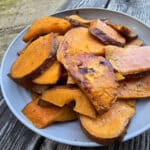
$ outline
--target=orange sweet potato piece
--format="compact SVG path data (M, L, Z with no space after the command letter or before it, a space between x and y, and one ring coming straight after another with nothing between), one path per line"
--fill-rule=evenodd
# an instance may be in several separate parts
M38 99L40 96L39 94L31 90L30 91L31 99L34 100Z
M124 99L133 98L145 98L150 97L150 74L146 74L142 76L137 78L133 78L127 79L123 81L119 82L118 94L117 97L120 98Z
M49 85L44 85L34 84L34 83L29 87L26 89L30 89L34 92L38 94L42 94L43 92L49 88Z
M57 44L56 35L52 33L51 34L41 37L31 43L24 52L24 53L17 58L11 67L10 76L14 79L30 79L30 80L35 78L38 76L53 63L56 58Z
M113 24L113 23L109 21L105 23L110 26L123 35L125 35L125 36L131 33L132 32L131 29L130 29L126 26L119 24Z
M143 72L150 71L150 46L135 47L121 48L114 46L107 46L106 48L105 46L105 51L106 59L108 59L109 60L116 71L121 73L123 75L127 75L139 73Z
M49 105L44 107L39 106L38 104L38 100L35 100L26 105L22 111L25 116L32 122L34 126L38 128L42 128L47 127L47 126L56 122L70 121L76 119L76 115L70 107L66 106L65 106L61 108L53 105Z
M60 35L58 35L57 38L59 45L60 43L63 39L64 36Z
M83 18L79 17L81 16L75 15L71 15L66 17L65 18L72 24L70 25L77 27L75 26L80 26L89 27L91 22L94 20L90 20Z
M105 23L110 26L121 34L125 37L127 41L132 40L137 38L139 36L137 34L132 32L132 30L127 27L127 26L119 24L113 24L112 22L108 21Z
M23 37L23 39L26 43L27 42L32 39L35 38L36 38L41 35L47 34L53 32L61 34L63 34L68 31L71 27L71 25L67 20L60 18L53 17L51 16L46 16L48 17L43 17L38 19L33 22L33 23L29 28Z
M73 101L75 102L75 106L74 106L73 110L81 114L83 114L90 117L95 118L96 114L94 108L87 97L76 87L72 86L57 86L53 88L51 88L47 90L42 94L41 99L48 102L60 107L62 107L67 104L71 103Z
M45 72L44 71L42 75L34 79L33 82L37 84L56 84L56 83L59 79L61 75L61 64L57 61L55 61Z
M67 83L68 84L76 84L74 80L71 75L68 74Z
M70 22L73 27L79 26L88 27L89 27L91 23L93 20L94 19L89 19L91 20L83 18L77 15L71 15L64 18L66 19ZM102 21L106 21L108 19L106 18L101 18Z
M82 115L79 115L79 119L83 130L88 137L98 143L103 144L110 144L120 140L124 135L126 131L128 123L135 113L135 106L133 102L129 103L126 101L116 101L111 108L107 112L102 115L98 115L96 119L90 118L86 116Z
M117 97L117 91L118 85L117 80L115 74L111 65L105 58L101 56L97 56L90 54L77 54L79 55L69 56L63 57L62 62L63 65L73 78L74 80L84 92L86 94L98 113L100 114L105 112L109 110L111 106L115 101Z
M112 44L110 45L124 46L126 42L125 38L115 30L111 27L109 26L104 22L98 19L97 19L95 20L91 23L91 24L89 28L90 33L102 42L107 45Z
M70 55L75 55L80 53L84 54L85 53L92 54L90 53L97 55L104 55L104 44L103 44L93 37L89 32L87 28L81 27L77 27L79 28L74 28L68 31L64 36L64 37L59 46L59 48L57 52L57 58L60 62L61 60L61 58L67 55L72 56Z
M143 45L143 41L141 40L133 39L135 40L132 40L125 45L125 47L136 46L142 46Z

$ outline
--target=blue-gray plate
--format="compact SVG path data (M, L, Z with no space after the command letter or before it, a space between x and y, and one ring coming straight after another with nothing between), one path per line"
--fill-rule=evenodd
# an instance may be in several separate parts
M2 92L4 96L6 102L9 107L16 117L27 127L36 133L41 135L49 139L62 143L79 146L93 147L94 146L103 146L98 144L87 138L87 137L81 130L79 122L77 121L55 124L48 127L44 129L38 129L33 126L31 122L28 121L21 111L24 107L31 99L29 93L24 89L19 86L12 81L7 75L10 71L10 68L17 56L16 54L18 50L22 49L26 44L21 40L28 27L18 34L18 35L12 42L5 53L1 65L1 69L0 80ZM53 16L62 17L77 13L81 16L87 18L91 19L98 18L110 18L111 22L123 24L127 26L132 29L136 33L138 33L140 39L144 40L144 45L150 45L150 28L145 25L137 20L125 14L113 11L102 9L87 8L85 9L81 9L69 10L53 14ZM126 134L122 140L125 141L130 139L142 133L150 128L150 118L148 114L150 114L150 99L143 99L138 101L136 107L136 113L130 123Z

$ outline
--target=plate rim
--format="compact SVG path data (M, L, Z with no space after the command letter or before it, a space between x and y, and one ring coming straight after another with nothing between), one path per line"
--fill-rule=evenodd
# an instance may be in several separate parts
M17 119L24 125L29 129L37 134L47 138L53 141L65 144L74 145L72 146L89 147L95 147L104 146L104 145L96 143L93 141L87 142L73 141L69 141L65 139L49 135L50 136L45 135L42 131L41 129L36 129L38 128L33 127L20 116L18 112L17 114L15 110L13 107L10 102L9 98L7 98L7 95L4 89L3 84L3 80L2 76L3 72L2 73L4 66L4 61L6 56L9 51L9 50L15 42L21 35L22 37L22 33L25 32L30 25L27 25L22 31L17 34L11 42L5 52L2 58L0 69L0 85L2 93L2 94L4 97L4 99L8 107ZM67 12L74 11L80 11L89 10L100 11L98 10L104 11L108 11L112 13L115 13L123 15L132 19L136 21L144 26L149 29L150 29L150 27L146 24L142 23L140 20L135 17L129 15L125 13L113 10L102 8L92 7L89 7L85 8L80 8L72 9L68 9L61 11L57 11L56 13L52 13L51 16L56 15ZM135 132L129 136L127 136L127 138L120 142L124 142L137 136L138 135L142 134L142 133L150 128L150 123L143 128L142 128L136 132Z

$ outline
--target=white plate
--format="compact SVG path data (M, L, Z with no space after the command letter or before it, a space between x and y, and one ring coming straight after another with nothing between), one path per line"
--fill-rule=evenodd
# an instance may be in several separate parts
M16 84L6 76L10 72L10 68L17 56L17 51L23 48L26 44L22 41L22 37L28 28L26 28L22 31L18 35L9 46L7 50L4 55L1 66L1 74L0 79L2 92L7 104L11 110L14 114L22 123L33 131L47 138L55 141L72 145L81 146L88 146L86 147L95 146L102 146L90 140L85 136L80 128L78 121L67 123L54 124L44 129L38 129L33 126L26 118L21 111L24 107L31 99L27 91ZM96 9L88 8L86 9L82 9L70 10L54 14L54 16L62 17L73 14L77 13L83 17L89 18L103 18L108 17L115 23L120 23L128 26L134 31L139 34L139 38L144 40L146 45L150 45L150 37L149 39L150 32L150 28L133 18L121 13L116 12L103 9ZM134 137L149 129L150 127L150 118L148 114L150 114L150 100L139 100L136 107L136 114L131 121L127 133L123 139L125 141Z

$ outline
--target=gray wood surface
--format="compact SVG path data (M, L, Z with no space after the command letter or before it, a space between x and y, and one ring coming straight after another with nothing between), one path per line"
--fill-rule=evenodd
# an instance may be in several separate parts
M18 149L25 150L39 149L42 150L95 150L97 149L104 150L150 150L150 130L135 138L126 142L119 144L112 145L107 147L97 148L84 148L71 146L54 142L44 138L34 133L27 128L18 121L10 111L6 105L2 96L0 96L0 150L20 150ZM87 7L96 7L107 8L113 10L124 12L130 15L134 16L145 23L150 26L150 1L148 0L68 0L66 3L61 6L58 10ZM24 26L21 26L21 29L16 27L15 34L19 32ZM7 35L7 31L4 31L0 30L0 33L6 33ZM14 34L12 30L11 34ZM0 95L2 95L1 92ZM44 6L43 9L44 11Z

